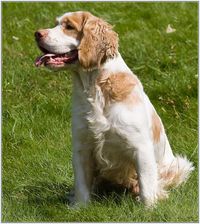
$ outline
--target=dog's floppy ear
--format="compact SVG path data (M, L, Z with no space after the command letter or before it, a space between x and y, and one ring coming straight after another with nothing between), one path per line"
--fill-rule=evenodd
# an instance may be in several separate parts
M84 69L86 69L90 70L96 67L98 67L109 58L113 58L117 53L118 49L118 37L117 33L112 30L112 26L106 22L90 14L85 18L85 22L83 26L83 34L79 47L79 61L81 65Z

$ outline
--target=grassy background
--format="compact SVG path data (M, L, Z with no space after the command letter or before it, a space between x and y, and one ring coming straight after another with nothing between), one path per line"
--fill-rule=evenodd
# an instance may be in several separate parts
M65 2L49 3L15 3L3 2L3 8L3 36L2 40L3 52L3 158L2 181L3 199L2 222L65 222L69 221L84 222L95 222L99 221L120 222L198 222L198 191L197 114L197 88L198 44L197 40L198 30L197 24L198 18L198 3L181 2L177 3L101 3L69 3ZM188 182L184 186L172 191L168 200L158 204L157 208L152 211L144 210L143 205L138 204L132 200L130 195L122 195L120 202L115 200L115 194L103 199L93 201L87 208L71 209L67 206L66 196L73 183L73 176L71 164L71 134L70 130L71 106L71 76L65 72L55 72L34 68L34 60L40 53L36 46L33 35L36 29L54 26L54 17L68 11L76 11L78 10L87 10L115 25L115 30L119 33L120 41L120 51L128 65L140 78L148 95L162 118L172 146L175 153L185 154L194 164L196 168ZM166 34L166 28L169 23L177 32Z

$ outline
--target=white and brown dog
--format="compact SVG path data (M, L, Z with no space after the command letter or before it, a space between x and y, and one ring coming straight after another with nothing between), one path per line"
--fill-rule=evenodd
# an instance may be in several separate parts
M72 126L73 164L75 179L75 191L74 202L86 204L90 199L95 180L103 178L113 183L119 184L132 190L133 194L138 194L141 200L148 206L154 205L158 199L166 198L168 194L167 190L171 187L175 187L187 180L191 171L194 169L191 163L184 157L178 156L174 156L168 141L162 122L144 91L141 83L125 63L118 51L118 35L112 30L112 26L88 12L79 11L67 13L57 19L57 24L54 28L48 29L40 29L35 34L36 40L44 55L36 59L36 66L44 65L53 69L58 69L65 68L74 70L73 81Z

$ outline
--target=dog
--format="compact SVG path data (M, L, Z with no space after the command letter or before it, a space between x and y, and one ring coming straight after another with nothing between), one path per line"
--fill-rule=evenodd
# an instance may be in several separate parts
M102 179L124 187L130 189L133 195L137 195L144 204L149 207L156 205L157 201L168 197L168 192L171 187L176 187L187 180L192 170L194 170L193 164L185 157L181 156L174 156L167 137L161 120L146 94L140 81L136 75L131 71L122 58L118 50L118 35L110 24L88 12L80 11L76 12L69 12L56 19L56 27L47 29L41 29L34 33L37 44L44 54L36 59L35 63L38 67L43 65L53 70L70 69L75 73L72 77L73 82L72 105L72 134L74 181L74 196L72 200L75 204L86 204L90 201L92 192L95 184L100 183Z

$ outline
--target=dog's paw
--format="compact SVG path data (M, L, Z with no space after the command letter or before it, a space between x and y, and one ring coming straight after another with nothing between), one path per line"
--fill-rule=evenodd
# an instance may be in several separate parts
M74 189L72 189L67 196L68 204L71 209L79 209L79 208L87 206L88 203L84 202L78 202L75 197L75 193Z

